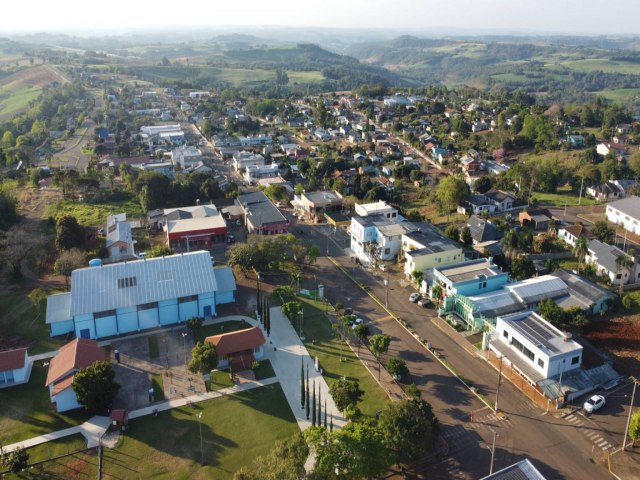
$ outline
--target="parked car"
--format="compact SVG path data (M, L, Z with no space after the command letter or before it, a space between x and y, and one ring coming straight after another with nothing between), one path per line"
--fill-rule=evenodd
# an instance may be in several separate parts
M424 308L426 308L431 305L431 301L430 299L425 297L421 297L417 302L418 306L420 306Z
M593 413L605 405L606 401L602 395L593 395L587 400L585 402L583 406L584 409L587 414Z
M232 234L228 234L227 237L226 242L229 244L235 243L235 236Z
M353 311L351 307L345 307L344 310L344 315L350 315L354 312Z
M421 295L419 293L415 292L413 293L411 293L409 297L409 301L415 303L421 298Z

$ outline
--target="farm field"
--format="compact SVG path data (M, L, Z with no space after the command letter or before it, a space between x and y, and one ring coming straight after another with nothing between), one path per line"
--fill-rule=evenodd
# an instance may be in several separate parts
M615 73L632 74L636 75L640 74L640 64L629 62L615 61L604 58L586 59L564 61L544 65L546 69L552 69L564 68L573 71L582 72L586 73L600 71L607 73Z
M54 70L48 66L40 65L37 66L25 68L0 79L0 121L5 120L27 109L30 102L36 99L42 92L43 88L54 83L63 81L63 78Z
M69 215L76 217L79 223L84 226L97 226L106 223L107 216L123 212L126 213L128 218L134 218L143 216L142 208L139 203L133 199L129 200L102 204L82 203L62 200L48 206L44 214L45 218L51 217L58 218L62 216Z

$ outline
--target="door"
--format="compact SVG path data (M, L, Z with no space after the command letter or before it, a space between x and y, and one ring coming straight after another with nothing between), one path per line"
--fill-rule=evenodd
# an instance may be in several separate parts
M81 329L80 332L80 338L87 339L91 338L90 337L90 329Z
M203 313L205 317L207 317L211 316L212 312L212 307L209 305L207 305L203 307Z

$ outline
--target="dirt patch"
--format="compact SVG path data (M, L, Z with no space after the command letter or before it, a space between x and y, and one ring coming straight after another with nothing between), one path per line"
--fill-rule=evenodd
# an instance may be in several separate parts
M636 374L640 369L640 350L638 347L640 340L640 315L630 315L617 317L610 320L596 323L592 326L584 333L584 337L597 347L606 351L614 357L616 369L621 373L629 375Z
M14 83L21 84L27 84L30 86L36 86L43 87L51 84L55 82L62 83L66 83L67 79L61 74L51 67L46 65L40 65L21 70L5 77L0 80L0 87L3 86Z
M63 199L60 189L40 189L32 187L30 188L21 188L18 197L18 214L31 220L39 220L43 219L46 210L48 206L58 201Z

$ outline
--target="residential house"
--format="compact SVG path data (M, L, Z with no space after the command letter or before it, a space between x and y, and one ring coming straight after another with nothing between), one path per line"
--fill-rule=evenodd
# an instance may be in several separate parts
M560 268L552 272L552 276L562 279L566 283L573 298L572 303L580 307L582 311L588 314L596 314L606 311L617 296L610 290L602 287L577 274L562 268Z
M106 241L106 247L109 253L107 260L111 262L116 262L126 260L130 260L136 258L134 248L135 241L133 239L131 225L126 219L126 213L120 213L122 214L112 215L107 218Z
M145 171L150 171L162 174L172 179L175 175L174 164L170 161L159 162L155 162L144 163L138 164L132 164L131 166L139 169Z
M472 215L467 221L467 226L469 227L474 244L478 244L491 241L499 241L503 236L502 232L495 227L492 223L487 220L481 218L476 215Z
M77 338L59 349L55 356L50 361L45 386L49 388L51 402L56 404L56 411L60 413L79 408L83 406L78 402L76 394L72 387L75 374L81 369L89 367L97 362L106 360L105 350L99 346L97 341L84 338Z
M367 264L375 264L379 261L385 261L392 260L398 256L402 248L402 238L406 233L419 230L417 226L410 222L402 221L398 216L388 217L384 214L373 214L364 216L354 215L351 219L350 229L351 241L350 247L361 262Z
M590 186L586 188L586 195L600 201L612 200L620 198L624 196L622 189L612 181L608 181L603 183L595 185Z
M464 258L462 246L458 243L441 235L436 228L422 223L419 230L402 235L402 251L405 261L404 271L406 278L411 279L414 271L424 272L429 269L461 262Z
M288 232L289 222L280 211L268 198L262 191L239 195L234 202L243 208L245 225L248 232L252 234L269 235L279 234Z
M473 194L466 197L466 198L457 209L458 213L462 213L464 214L471 213L476 215L484 213L494 213L496 210L496 205L488 199L485 195L479 194Z
M579 224L575 224L564 228L560 228L558 231L558 238L562 240L573 247L575 247L578 238L584 234L585 230L583 226Z
M180 165L181 169L186 169L196 164L202 160L202 151L196 147L185 145L171 151L170 155L172 162L176 165Z
M626 159L628 152L626 146L618 143L599 143L596 147L596 151L599 155L606 156L610 154L616 155L617 160Z
M295 196L293 201L291 202L294 207L294 214L301 219L307 219L317 223L323 221L326 213L335 212L339 212L342 210L343 198L340 193L333 191L322 191L320 192L314 192L304 193Z
M27 382L29 378L31 365L28 357L27 348L15 348L10 350L0 351L0 388L10 386Z
M396 208L389 206L386 202L382 201L372 203L364 204L355 204L355 214L363 217L373 215L379 215L385 218L390 219L398 219L398 211Z
M551 216L548 211L544 210L533 210L529 211L520 211L518 219L522 226L529 227L535 230L548 230L549 227L552 220Z
M473 133L477 133L488 130L490 125L483 121L476 121L472 124L471 129Z
M570 334L561 331L532 310L519 313L497 317L495 330L489 343L489 349L502 358L504 363L522 373L531 383L536 384L540 380L557 377L577 369L581 369L583 347L571 338Z
M218 357L218 368L222 368L231 367L232 372L240 372L244 370L252 370L253 362L264 358L264 347L266 340L263 333L258 326L249 328L207 337L205 338L205 342L215 346Z
M499 190L490 190L484 194L487 199L493 203L496 207L496 212L505 212L511 210L517 206L517 199L516 195L506 192Z
M502 272L498 266L493 263L492 259L488 258L481 259L433 268L433 285L440 284L443 288L445 295L454 295L459 294L469 296L497 290L502 287L509 281L509 277L506 272Z
M636 196L629 196L629 197L610 203L606 207L605 213L609 221L621 226L628 231L636 234L640 234L640 197Z
M583 147L585 144L585 140L583 136L581 135L568 135L566 138L566 142L570 145L576 147Z
M483 170L483 164L481 160L470 156L465 156L460 159L460 164L463 170L466 174L471 175L476 174Z
M271 145L273 142L272 136L266 135L260 134L262 135L239 137L239 140L242 147L246 147L266 145Z
M279 174L279 167L277 163L273 163L268 165L249 165L245 168L245 172L243 178L250 184L255 185L260 179L271 178L276 178Z
M216 315L216 305L234 302L235 282L231 268L212 268L210 252L199 251L189 253L104 265L99 261L92 263L93 267L76 269L72 272L71 292L51 295L47 298L46 324L50 326L52 336L74 333L78 338L103 338L182 323L195 316L211 317Z
M588 252L585 258L585 263L590 263L595 265L597 274L605 276L609 278L612 284L616 285L640 282L640 270L638 266L637 258L632 257L615 246L609 245L596 239L588 241ZM632 267L627 267L619 268L616 262L617 258L627 256L632 263Z
M195 206L165 209L163 213L163 229L166 233L167 245L175 251L192 251L209 249L217 245L225 245L228 229L226 222L222 215L214 205L197 205Z
M256 166L265 165L265 160L262 155L249 152L245 151L241 151L233 154L233 160L232 165L236 172L239 172L245 169L249 166L258 165Z

